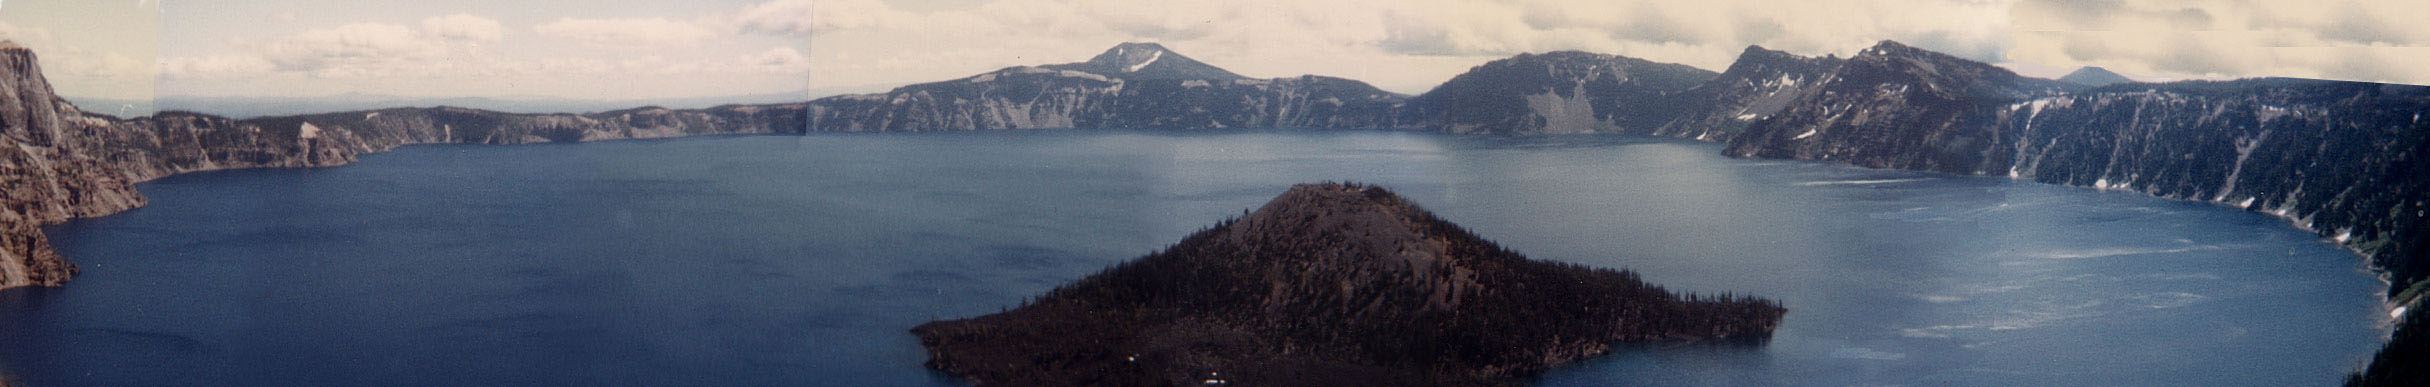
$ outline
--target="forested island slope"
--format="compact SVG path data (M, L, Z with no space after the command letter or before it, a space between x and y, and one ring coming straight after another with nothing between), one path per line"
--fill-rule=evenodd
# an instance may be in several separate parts
M932 355L931 367L988 385L1175 385L1218 380L1247 385L1465 385L1510 383L1558 365L1608 352L1618 342L1765 339L1786 310L1771 301L1745 297L1681 295L1643 282L1631 272L1528 259L1437 217L1379 186L1331 183L1297 185L1253 212L1196 233L1167 248L1056 289L1016 309L993 315L928 323L914 329Z

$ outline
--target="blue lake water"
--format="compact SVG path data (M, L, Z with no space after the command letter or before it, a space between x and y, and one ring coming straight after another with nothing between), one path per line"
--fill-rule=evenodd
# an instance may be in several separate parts
M224 171L177 176L141 185L150 207L49 227L54 243L85 269L67 288L0 290L0 367L35 385L684 385L957 385L920 365L926 355L906 329L928 320L989 314L1263 203L1294 183L1341 179L1383 184L1450 220L1532 257L1630 269L1673 289L1777 298L1791 310L1769 346L1632 348L1543 376L1544 385L2117 385L2321 385L2335 383L2377 346L2385 319L2362 260L2266 216L2127 193L1806 162L1728 159L1713 144L1618 136L1500 137L1378 133L1239 132L1220 134L1062 131L1038 133L764 136L504 147L445 145L407 147L340 168Z

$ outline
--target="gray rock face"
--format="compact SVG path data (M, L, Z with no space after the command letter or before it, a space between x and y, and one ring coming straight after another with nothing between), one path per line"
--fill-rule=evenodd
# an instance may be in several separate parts
M1673 120L1646 134L1711 141L1727 142L1753 123L1772 116L1839 69L1844 60L1834 57L1804 57L1751 45L1719 76L1680 94L1682 110Z
M2430 274L2424 245L2430 241L2430 151L2430 124L2419 117L2430 110L2430 87L2290 79L2259 79L2234 81L2120 85L2074 94L2017 102L1997 111L1996 120L1980 130L1994 135L1974 173L2018 177L2048 183L2140 192L2168 198L2213 202L2282 217L2307 230L2365 254L2392 277L2391 296Z
M800 133L807 121L805 104L735 105L686 110L643 108L587 114L514 114L462 108L404 108L239 120L195 113L173 112L128 119L85 113L54 96L32 52L12 45L0 48L0 122L6 125L0 142L0 224L0 287L61 285L77 270L51 248L37 226L73 218L101 216L145 205L145 199L131 187L134 183L190 171L264 167L316 167L349 164L359 156L408 144L435 143L521 144L720 134Z
M810 130L842 132L905 132L1074 128L1205 129L1239 127L1326 128L1386 128L1403 126L1392 114L1406 98L1353 80L1318 76L1253 80L1207 65L1149 43L1125 43L1083 63L1014 67L954 80L905 86L886 93L829 97L810 102Z
M1454 133L1543 134L1611 132L1652 132L1675 117L1685 102L1677 95L1716 77L1715 73L1682 65L1651 62L1633 58L1573 51L1563 51L1543 54L1525 54L1480 65L1409 101L1402 120L1428 130Z
M2391 276L2391 296L2430 275L2430 255L2421 249L2430 242L2430 173L2430 125L2419 118L2430 109L2430 87L2351 82L2281 79L2117 85L2073 92L2051 81L2020 77L1988 65L1886 42L1855 57L1814 89L1805 92L1774 116L1757 121L1724 149L1731 156L1831 160L1872 167L2018 177L2054 184L2134 191L2175 199L2207 201L2275 215L2364 254Z
M1974 151L1998 140L1980 129L1994 123L1997 109L2019 100L2059 94L2063 90L2055 81L2027 78L1994 66L1885 41L1848 59L1839 69L1770 117L1751 123L1745 133L1732 139L1723 152L1736 157L1789 158L1833 160L1871 167L1966 173L1974 171L1982 162L1983 155Z

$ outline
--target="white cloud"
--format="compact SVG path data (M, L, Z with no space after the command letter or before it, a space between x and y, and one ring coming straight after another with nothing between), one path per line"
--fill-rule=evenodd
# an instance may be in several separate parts
M819 22L815 19L814 4L809 0L778 0L749 6L731 16L731 22L744 31L780 35L807 35L816 30L826 30L830 27L819 27ZM830 9L830 12L851 12L856 10L838 8L857 5L849 2L838 4L833 1L827 1L823 7Z
M54 42L54 37L49 30L41 28L20 26L0 21L0 39L10 40L29 47L39 49Z
M263 57L281 70L310 72L323 77L337 77L386 74L412 63L434 59L449 53L444 39L436 39L400 25L373 23L355 23L329 29L313 30L288 36L269 43Z
M421 21L422 32L427 35L444 39L485 42L496 42L502 40L503 30L500 23L495 20L466 14L453 14L447 16L428 18Z
M2430 84L2430 24L2405 20L2409 15L2430 15L2430 2L2415 0L1924 0L1895 1L1645 0L1581 1L1560 0L1250 1L1174 4L1111 0L987 0L967 6L911 10L875 0L822 0L810 11L803 0L778 0L747 9L790 10L750 19L745 30L767 33L813 32L820 51L812 53L824 84L892 84L952 78L1003 66L1076 61L1119 41L1159 41L1197 58L1253 76L1285 76L1312 73L1358 78L1403 91L1418 91L1485 60L1526 52L1586 50L1722 70L1749 44L1807 55L1850 55L1881 40L1894 40L1979 61L2058 68L2093 65L2160 78L2266 76L2292 76Z
M637 18L583 19L563 18L556 21L533 27L535 33L575 40L591 46L615 48L638 48L667 46L694 43L715 36L715 32L692 23L675 21L664 18Z
M289 22L297 20L298 16L294 12L288 11L284 11L280 12L274 13L269 16L270 20L281 22Z
M2430 25L2402 19L2410 16L2430 14L2430 2L2395 0L2308 2L2253 2L2224 0L2065 2L2038 0L2018 3L2014 8L2016 45L2010 54L2012 59L2068 68L2092 64L2150 80L2284 76L2422 84L2430 84L2430 39Z
M256 76L269 73L276 69L276 65L258 56L248 55L223 55L207 57L168 57L159 59L157 66L161 77L171 79L196 79Z
M739 68L755 71L774 73L801 73L809 70L810 62L806 56L790 47L778 47L761 52L740 57L735 62Z
M20 26L0 21L0 40L13 41L37 53L46 76L54 78L75 78L92 81L131 82L149 78L153 70L148 63L120 52L90 50L65 43L49 30L44 28Z

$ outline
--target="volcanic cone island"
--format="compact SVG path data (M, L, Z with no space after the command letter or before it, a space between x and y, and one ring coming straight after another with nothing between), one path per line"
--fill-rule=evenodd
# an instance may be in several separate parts
M1343 183L1297 185L1255 211L1188 236L1165 251L1138 258L1051 291L1010 311L967 319L930 322L913 329L932 356L930 367L987 385L1166 385L1219 381L1251 385L1483 385L1515 383L1555 366L1605 353L1621 342L1724 340L1741 343L1765 341L1786 310L1773 301L1752 298L1683 296L1643 282L1632 272L1528 259L1438 218L1381 187Z

